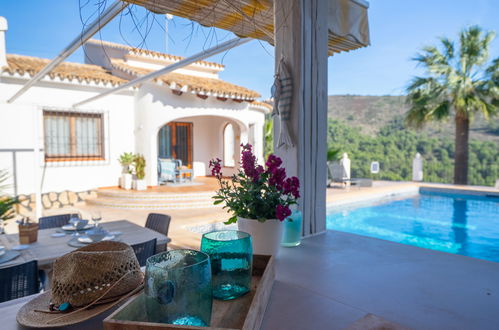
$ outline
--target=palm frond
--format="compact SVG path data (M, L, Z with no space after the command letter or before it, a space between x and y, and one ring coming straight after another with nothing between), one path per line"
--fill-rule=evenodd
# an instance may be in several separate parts
M8 171L6 170L0 170L0 196L4 194L6 189L7 190L10 186L11 185L6 183L10 177L10 175Z
M448 62L455 58L455 46L453 41L446 37L441 37L440 40L443 46L444 51L444 55L447 61Z

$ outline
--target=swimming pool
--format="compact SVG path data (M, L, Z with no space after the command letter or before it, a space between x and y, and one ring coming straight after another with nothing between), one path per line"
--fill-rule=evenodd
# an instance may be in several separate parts
M410 245L499 262L499 196L484 196L429 192L421 191L418 195L408 198L386 202L376 205L345 208L330 211L327 217L327 228L367 236L383 239Z

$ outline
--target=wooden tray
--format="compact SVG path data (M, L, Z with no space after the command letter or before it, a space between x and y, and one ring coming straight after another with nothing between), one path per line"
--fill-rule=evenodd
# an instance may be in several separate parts
M183 326L148 322L144 319L145 313L143 301L143 293L135 296L130 299L104 320L104 329L109 330L137 330L141 329L154 330L156 329L161 330L196 329L203 330L247 330L260 328L272 288L275 276L274 258L270 256L260 255L253 255L252 288L250 292L239 298L227 301L213 300L211 327Z

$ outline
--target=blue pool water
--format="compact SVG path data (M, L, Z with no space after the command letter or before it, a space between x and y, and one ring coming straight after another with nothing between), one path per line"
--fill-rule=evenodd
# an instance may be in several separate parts
M431 193L422 192L417 196L401 200L396 200L378 205L333 211L327 215L327 228L367 236L378 238L410 245L499 262L499 198L495 197Z

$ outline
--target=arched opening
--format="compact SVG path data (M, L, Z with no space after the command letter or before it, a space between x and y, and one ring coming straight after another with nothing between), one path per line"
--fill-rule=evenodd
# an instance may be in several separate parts
M233 124L229 123L225 125L223 132L223 162L225 167L235 167L235 134Z

